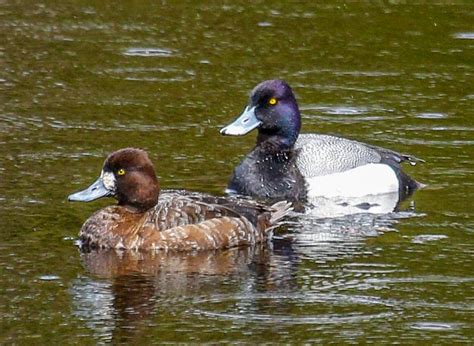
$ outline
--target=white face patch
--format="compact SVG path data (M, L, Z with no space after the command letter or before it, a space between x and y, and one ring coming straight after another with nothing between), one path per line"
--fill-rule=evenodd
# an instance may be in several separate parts
M111 172L106 172L102 171L101 174L101 178L106 189L112 192L115 192L116 188L116 180L114 174Z

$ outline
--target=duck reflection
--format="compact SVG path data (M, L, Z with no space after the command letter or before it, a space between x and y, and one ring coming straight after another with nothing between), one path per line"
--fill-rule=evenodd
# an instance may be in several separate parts
M139 326L159 314L161 323L166 323L166 318L173 314L173 305L177 310L188 309L194 305L193 301L201 297L212 297L218 293L232 296L259 291L272 291L276 287L294 290L296 284L287 270L293 271L291 262L283 266L274 262L280 258L273 253L272 247L266 244L253 247L243 247L230 249L223 251L203 251L191 253L167 252L149 252L106 250L93 250L81 253L81 259L86 269L93 276L77 279L72 286L71 293L75 306L76 313L101 340L119 342L136 338L140 332Z
M101 341L125 342L138 341L149 324L168 331L176 324L190 326L199 318L235 319L250 318L254 316L292 316L293 306L305 306L307 298L300 293L304 287L318 287L322 300L334 290L328 289L332 284L327 276L333 266L329 263L346 258L370 255L370 249L366 246L368 238L393 229L402 213L379 215L362 213L338 218L319 218L303 213L295 218L293 223L274 236L272 242L252 247L242 247L225 250L184 253L176 252L151 252L107 250L94 250L80 253L82 262L89 275L77 279L70 289L76 313ZM344 287L345 278L339 278L336 287Z
M310 201L311 207L307 209L306 213L317 218L334 218L348 215L365 214L385 214L397 211L400 205L408 196L401 198L398 192L393 192L389 193L373 195L368 195L360 197L335 197L331 198L321 197L313 197Z
M125 275L144 275L156 277L156 275L167 275L167 273L172 273L181 275L200 274L220 275L227 274L236 270L240 267L245 266L256 256L260 255L264 250L264 246L259 246L255 247L241 247L224 251L219 250L213 251L198 251L190 253L182 252L146 251L97 250L81 251L81 258L85 266L89 272L99 277L106 278L116 278Z

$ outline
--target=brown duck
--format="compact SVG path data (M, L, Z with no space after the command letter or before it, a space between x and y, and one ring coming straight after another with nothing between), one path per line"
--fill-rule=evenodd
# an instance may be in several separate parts
M267 207L250 200L231 197L218 197L200 193L183 191L169 191L160 196L160 187L153 165L145 151L133 148L125 148L110 154L105 161L100 177L88 188L70 195L68 201L90 201L103 197L113 197L118 200L118 205L105 207L92 215L81 228L79 236L82 247L105 248L189 251L226 248L263 242L269 237L271 232L291 210L290 204L284 201Z

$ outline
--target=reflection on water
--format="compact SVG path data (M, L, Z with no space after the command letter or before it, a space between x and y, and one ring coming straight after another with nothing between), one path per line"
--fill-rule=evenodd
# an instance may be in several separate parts
M93 277L79 278L72 282L70 289L76 315L87 323L99 339L106 341L121 341L133 339L140 328L140 324L153 319L154 315L165 309L167 314L179 314L184 307L189 315L232 322L247 321L295 325L308 324L345 324L362 323L394 317L393 302L370 295L356 295L336 292L350 288L370 289L379 283L368 284L353 278L331 281L330 276L315 270L301 272L303 261L321 265L346 258L370 254L364 247L364 239L390 230L396 219L388 216L373 216L369 214L359 214L337 219L314 218L310 215L299 215L284 234L275 236L274 242L254 247L244 247L221 251L187 253L143 252L108 250L97 250L81 253L82 264ZM350 265L346 271L351 274L390 274L398 272L396 267L383 264L362 265ZM303 293L298 290L302 283L314 287L315 291ZM295 317L294 310L300 311ZM126 325L127 333L122 332ZM228 289L221 288L230 285Z
M124 55L129 56L151 57L169 57L173 55L173 54L172 50L168 49L158 48L128 48L124 53Z
M187 253L141 252L125 251L93 251L81 254L82 261L87 270L95 277L109 279L106 283L88 278L81 278L74 281L69 289L74 302L75 314L89 325L101 340L116 340L116 334L122 332L121 327L126 326L129 333L133 334L134 322L148 319L159 310L166 309L168 314L187 306L190 297L194 297L197 290L201 294L213 296L214 276L224 283L229 275L250 281L240 287L246 291L254 291L249 285L253 281L264 285L269 278L269 250L264 246L238 248L222 251ZM283 275L270 276L284 280L288 272ZM280 285L278 281L272 284Z
M457 39L463 39L474 40L474 32L460 32L462 33L457 33L453 34L453 37Z
M315 218L323 218L338 217L348 215L364 213L377 214L386 214L397 210L397 208L401 201L398 191L394 192L376 195L369 195L358 197L337 197L331 198L317 197L311 198L311 208L308 208L308 214Z
M217 251L209 252L205 251L192 253L154 252L142 252L109 250L85 252L80 253L84 265L88 271L99 277L106 278L112 278L131 274L152 276L173 274L177 282L169 284L176 284L177 287L170 287L173 292L179 291L179 286L183 287L187 285L180 283L179 275L185 281L188 274L220 275L224 275L237 270L239 266L246 266L253 256L260 254L264 251L262 247L252 248L243 247L232 249L228 251Z
M115 328L115 321L114 317L116 313L114 306L114 298L111 288L111 284L107 282L96 281L87 279L73 281L70 291L74 307L74 314L86 323L87 327L92 329L97 337L104 340L110 340L110 336Z
M189 323L205 320L209 332L219 333L221 340L231 340L234 329L239 330L249 323L258 323L257 330L277 325L281 329L304 328L308 331L320 330L326 326L334 325L350 333L352 326L369 326L374 323L384 326L387 322L405 325L408 316L420 316L434 308L464 316L464 322L432 321L419 320L406 325L416 330L447 330L461 332L469 327L467 320L474 310L472 302L456 302L444 299L434 300L421 292L426 284L440 287L449 284L454 295L473 284L474 279L451 276L428 276L406 277L407 269L398 265L377 261L381 248L368 249L365 239L394 229L397 218L361 214L339 219L315 219L303 215L296 228L291 228L281 236L276 236L272 243L256 247L235 248L225 251L186 253L140 252L107 250L81 253L82 262L90 275L73 280L69 289L74 307L74 314L85 322L100 341L123 342L140 340L144 325L153 325L160 330L189 329ZM351 224L361 229L335 232ZM221 330L218 326L222 323L231 323L231 330ZM403 299L389 292L407 292ZM364 224L370 230L365 235L361 231ZM419 243L420 237L415 237L412 243ZM432 241L443 239L432 236ZM367 263L363 258L372 259Z

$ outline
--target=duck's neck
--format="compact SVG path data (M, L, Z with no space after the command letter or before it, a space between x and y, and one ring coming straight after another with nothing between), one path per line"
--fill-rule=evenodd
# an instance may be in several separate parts
M293 135L284 134L280 134L272 132L267 132L260 130L257 137L257 147L260 147L269 153L273 152L286 151L293 149L295 143L298 136L298 132Z
M118 206L122 208L128 213L137 215L140 214L144 214L149 210L152 208L145 209L142 207L141 206L139 207L132 205L126 205L118 203Z
M125 207L128 210L133 213L144 213L148 210L154 207L158 202L160 191L160 186L155 176L152 180L150 177L149 181L141 181L142 184L137 184L137 185L123 188L124 191L118 192L116 197L118 201L118 205ZM147 188L137 188L137 186L144 186Z
M257 146L266 146L278 150L292 150L300 132L301 126L301 117L295 101L292 108L287 106L283 113L285 115L279 117L278 123L271 123L264 127L263 126L258 129Z

